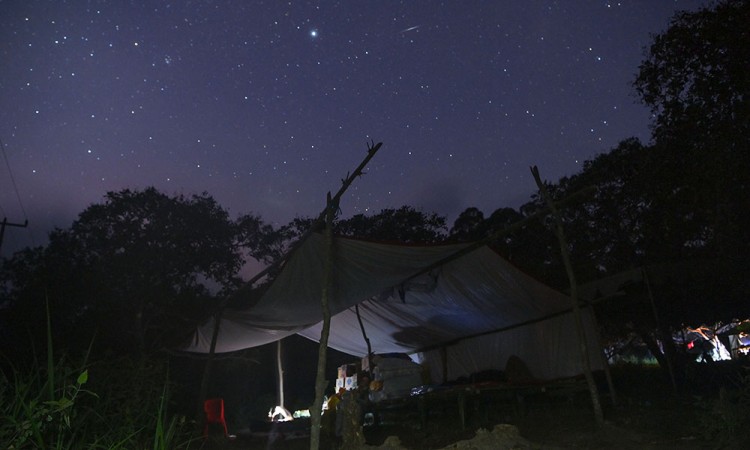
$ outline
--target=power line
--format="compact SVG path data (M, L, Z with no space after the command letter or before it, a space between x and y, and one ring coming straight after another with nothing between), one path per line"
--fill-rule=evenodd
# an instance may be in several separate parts
M3 156L16 197L24 219L24 223L14 223L8 222L7 216L3 218L2 223L0 223L0 248L2 247L5 231L7 227L17 227L26 228L33 245L35 240L30 228L28 228L28 216L23 205L21 198L7 155L4 142L0 138L0 148L2 151ZM2 211L4 216L5 216L5 212L0 208Z
M9 163L5 149L5 144L0 137L0 149L2 149L3 158L6 164L12 185L18 202L23 215L24 220L27 221L28 217L20 197L19 191Z

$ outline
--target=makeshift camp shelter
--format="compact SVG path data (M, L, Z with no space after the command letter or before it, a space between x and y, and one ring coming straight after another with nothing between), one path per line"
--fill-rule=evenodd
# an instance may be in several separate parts
M471 244L436 245L432 246L392 245L338 237L333 242L333 289L329 304L332 316L328 347L357 356L366 356L368 349L355 309L358 304L359 316L374 353L404 352L429 367L434 380L443 381L490 369L503 370L508 359L514 355L522 359L536 378L546 380L577 375L584 371L569 298L524 274L487 246L472 248ZM296 333L316 341L320 338L322 314L320 301L326 250L323 236L313 233L304 240L285 263L279 274L256 305L245 310L227 310L222 314L215 349L218 354L266 344ZM210 351L215 322L211 320L197 330L187 351L206 353ZM598 349L589 310L583 308L584 326L589 348ZM601 368L601 358L594 354L590 358L592 368Z

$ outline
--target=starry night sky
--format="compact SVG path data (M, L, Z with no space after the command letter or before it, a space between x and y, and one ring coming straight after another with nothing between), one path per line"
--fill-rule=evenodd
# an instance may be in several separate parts
M29 229L8 228L2 257L23 246L43 244L52 226L66 227L90 204L100 202L107 191L154 186L168 195L208 192L235 217L243 213L259 213L266 221L281 225L298 216L314 216L324 207L326 191L336 191L345 175L360 163L371 140L385 143L363 177L356 181L341 204L344 217L408 205L447 217L450 224L467 207L476 206L487 215L499 207L517 207L529 200L536 188L528 166L538 165L544 179L552 181L579 172L584 161L606 152L631 135L649 141L649 110L638 103L631 84L654 34L664 31L676 10L695 10L707 2L694 0L584 1L288 1L38 1L4 0L0 2L0 133L7 159L0 168L0 216L14 222L30 221Z

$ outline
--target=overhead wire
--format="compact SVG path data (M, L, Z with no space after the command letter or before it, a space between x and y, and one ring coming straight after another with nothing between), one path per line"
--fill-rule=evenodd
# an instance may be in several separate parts
M8 160L4 142L0 139L0 147L2 150L3 158L6 164L12 185L14 189L15 194L21 210L23 214L23 219L27 221L28 217L22 202L18 188L11 168Z
M7 168L10 180L17 200L25 222L28 223L28 216L22 201L18 187L11 167L7 156L6 147L3 140L0 137L0 150L2 151L3 159ZM36 240L35 240L30 228L29 227L25 227L29 235L32 245L35 245ZM2 211L4 217L5 216L5 212L0 206L0 211Z

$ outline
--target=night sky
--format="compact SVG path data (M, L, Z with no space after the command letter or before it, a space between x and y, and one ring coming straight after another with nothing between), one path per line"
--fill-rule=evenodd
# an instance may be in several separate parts
M322 1L318 2L242 1L40 1L0 0L0 136L6 148L0 171L0 216L14 222L30 221L29 229L8 228L2 257L23 246L44 244L51 226L68 227L80 212L109 191L154 186L168 195L208 192L234 216L253 212L280 226L296 216L314 216L324 207L326 191L337 191L343 178L365 157L368 141L385 143L363 177L354 184L341 204L344 217L408 205L447 217L450 224L467 207L476 206L487 215L499 207L520 207L536 189L528 167L537 164L544 179L552 181L579 172L584 161L606 152L631 135L649 141L649 110L638 103L631 84L654 34L664 31L676 10L694 10L707 2L691 0L587 1Z

